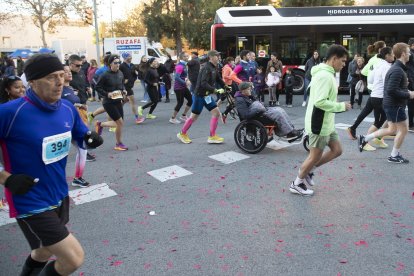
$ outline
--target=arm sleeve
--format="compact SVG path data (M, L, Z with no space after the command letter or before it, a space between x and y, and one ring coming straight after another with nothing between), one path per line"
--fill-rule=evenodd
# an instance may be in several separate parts
M371 57L367 64L364 67L361 71L361 74L365 76L368 76L369 71L372 70L372 66L375 60L375 56L373 57ZM354 66L357 67L357 65Z
M327 112L334 113L343 112L347 109L344 102L341 103L336 101L331 101L329 98L330 89L327 87L326 83L319 80L314 82L311 87L312 91L317 91L317 95L314 104L314 106Z
M230 79L237 83L238 84L240 84L242 82L237 76L237 74L241 72L242 71L242 67L239 65L237 65L231 73L230 75Z
M211 86L209 83L209 81L211 77L211 73L207 68L207 66L202 69L204 71L200 72L201 78L200 86L203 90L211 92L215 90L215 87Z
M186 85L185 80L184 81L181 77L182 72L183 74L184 68L182 65L178 65L177 67L176 65L174 76L174 80L179 83L183 85Z
M403 99L408 99L410 98L410 94L400 88L400 82L401 84L403 78L405 77L403 72L399 72L395 70L389 74L387 82L387 87L384 87L384 91L386 90L388 94L389 95L394 98Z
M97 83L95 88L98 93L101 97L107 98L108 94L108 92L104 90L105 85L106 81L106 74L102 74Z
M81 119L78 112L74 106L71 106L72 112L74 116L74 122L72 130L72 139L77 142L78 147L84 149L86 148L84 144L84 138L85 134L90 130L88 128Z

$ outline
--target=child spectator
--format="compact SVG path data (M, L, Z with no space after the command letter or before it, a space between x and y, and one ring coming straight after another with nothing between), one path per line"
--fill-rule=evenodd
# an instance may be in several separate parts
M280 71L275 72L277 71L276 70L274 66L270 66L269 70L270 70L267 76L267 80L266 83L269 88L269 106L279 106L279 94L277 88L278 83L279 85L281 75Z
M286 96L286 106L288 107L292 107L293 89L294 80L294 76L292 74L291 69L288 68L286 71L286 74L284 78L284 84Z
M260 100L258 101L264 102L264 90L266 85L265 81L264 68L261 66L259 66L256 70L256 74L253 79L254 89L254 96Z

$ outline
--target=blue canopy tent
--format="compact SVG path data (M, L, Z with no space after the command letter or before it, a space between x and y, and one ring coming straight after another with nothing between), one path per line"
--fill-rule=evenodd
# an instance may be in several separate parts
M55 50L47 48L40 48L38 52L38 53L42 54L53 53L55 52Z
M12 53L8 56L12 58L17 58L19 56L24 59L30 58L29 57L35 53L30 50L31 49L17 49Z

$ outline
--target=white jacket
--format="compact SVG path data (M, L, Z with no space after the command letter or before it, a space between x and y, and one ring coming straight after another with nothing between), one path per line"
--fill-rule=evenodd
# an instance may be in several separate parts
M370 96L376 98L383 98L385 77L392 64L383 59L379 59L379 61L373 66L373 70L371 72L368 76L368 83L372 84L372 90Z
M277 72L269 72L267 76L267 80L266 83L268 87L276 86L280 81L281 74L278 70Z

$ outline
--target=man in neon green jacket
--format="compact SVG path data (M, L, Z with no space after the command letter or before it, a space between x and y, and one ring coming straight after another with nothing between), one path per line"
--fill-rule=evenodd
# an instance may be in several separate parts
M291 184L289 190L293 193L309 196L313 195L313 190L307 188L307 184L311 186L315 184L313 180L313 170L318 167L334 159L342 154L342 147L340 143L338 135L335 129L335 113L347 111L351 109L351 104L347 102L337 102L338 87L335 78L335 72L339 72L344 66L348 56L347 50L342 45L333 45L328 48L326 56L326 62L313 67L311 71L312 79L310 86L310 96L305 119L305 128L309 136L310 153L306 160L302 164L297 177ZM324 153L324 149L327 146L331 149Z

